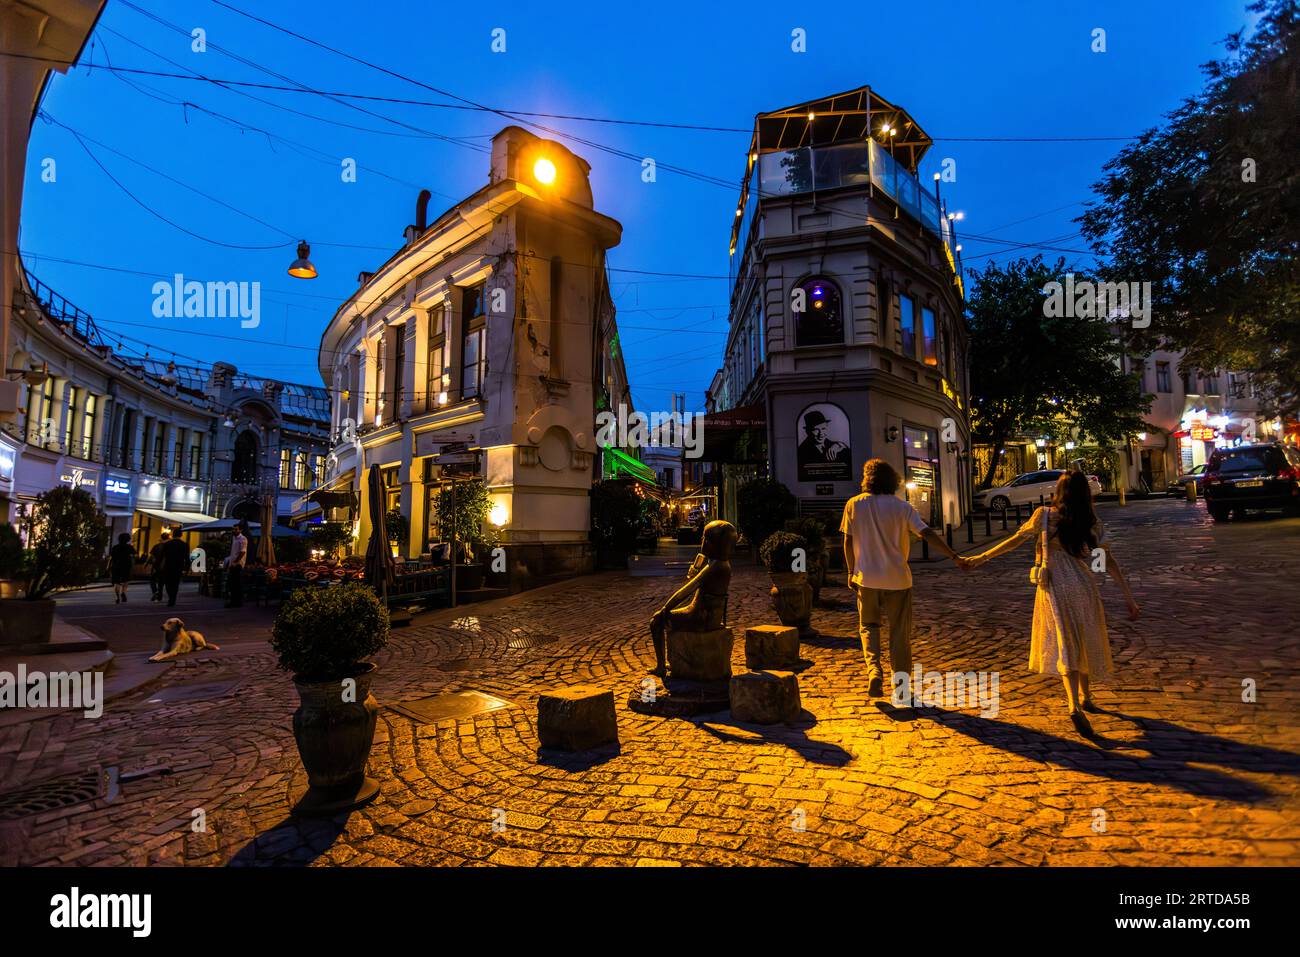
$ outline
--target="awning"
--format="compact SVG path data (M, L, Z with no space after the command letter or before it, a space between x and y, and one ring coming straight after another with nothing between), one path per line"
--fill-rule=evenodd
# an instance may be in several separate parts
M718 412L705 414L703 424L703 459L708 462L735 464L759 464L767 461L766 409L760 403Z
M173 525L189 525L217 521L215 517L202 513L182 511L168 511L159 509L137 508L136 511L161 519Z
M356 492L350 489L344 490L330 490L320 489L310 493L306 496L307 502L316 502L324 509L328 510L338 508L355 508L358 504L358 498Z

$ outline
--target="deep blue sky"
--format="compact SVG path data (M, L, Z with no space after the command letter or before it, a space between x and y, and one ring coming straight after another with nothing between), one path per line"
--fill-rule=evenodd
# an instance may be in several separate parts
M908 111L937 142L923 165L926 183L945 156L957 160L957 182L943 187L950 207L964 211L963 229L1022 242L1040 242L1078 231L1070 221L1120 142L1017 144L945 142L943 137L1136 135L1202 86L1199 64L1223 53L1222 38L1246 23L1245 0L1130 0L823 4L755 3L442 4L340 0L229 0L233 5L436 87L502 109L750 128L754 114L867 83ZM148 214L112 184L67 131L37 120L31 142L21 241L24 252L148 273L139 275L27 257L33 271L137 351L233 361L240 369L317 384L315 344L331 312L355 287L355 275L386 260L413 217L417 186L434 190L431 215L480 187L487 177L486 155L396 126L314 95L248 90L255 95L305 113L386 133L366 132L299 116L206 83L128 76L78 70L52 81L43 109L89 139L99 161L141 200L192 232L233 244L270 245L290 238L198 196L104 148L108 146L294 235L309 238L320 277L308 283L285 275L293 246L267 251L228 249L193 238ZM148 50L214 78L282 83L212 48L217 45L317 89L443 101L430 91L322 51L203 0L132 0L186 30L184 36L111 0L85 54L101 63L183 73ZM642 183L639 163L567 143L590 162L597 208L623 222L623 242L609 256L615 268L726 276L728 234L738 192L660 171L657 183ZM685 391L689 408L699 408L725 341L727 280L682 280L614 272L611 276L635 399L643 409L667 408L671 391ZM670 130L543 119L556 129L738 183L749 134ZM262 282L262 325L245 331L236 319L172 320L153 317L151 284L178 271L190 278ZM506 121L491 113L351 101L413 126L484 145ZM313 153L153 96L188 101L310 147ZM968 266L999 246L962 238ZM342 157L354 157L361 166L356 184L340 181ZM204 27L210 49L193 54L188 31ZM807 31L808 52L791 53L791 30ZM1107 53L1089 50L1094 27L1106 29ZM507 52L491 53L491 30L505 28ZM41 162L57 162L57 183L41 182ZM1076 236L1053 244L1080 249Z

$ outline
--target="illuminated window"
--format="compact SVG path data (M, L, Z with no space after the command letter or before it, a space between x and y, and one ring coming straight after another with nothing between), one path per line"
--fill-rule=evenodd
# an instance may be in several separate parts
M445 307L442 303L429 310L426 394L426 409L438 408L440 395L447 391L443 377L446 371L445 350L446 350Z
M844 344L844 330L840 294L836 285L828 280L819 277L806 280L797 288L801 295L796 294L796 302L802 299L803 311L796 313L796 346Z
M461 322L463 331L461 395L464 399L481 395L486 370L485 339L486 331L485 286L481 283L463 290Z
M911 358L916 358L916 328L915 303L912 298L904 295L899 298L900 310L900 327L901 333L900 348L902 353Z
M926 365L938 366L937 345L937 333L935 313L927 307L922 307L922 316L923 345L924 349L923 359Z

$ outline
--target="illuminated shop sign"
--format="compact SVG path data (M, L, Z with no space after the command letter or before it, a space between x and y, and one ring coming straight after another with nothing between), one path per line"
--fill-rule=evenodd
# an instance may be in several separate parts
M1213 441L1216 437L1216 431L1213 427L1205 425L1193 425L1190 430L1190 436L1193 441Z
M73 467L60 475L59 481L74 488L94 488L98 483L98 473L88 471L79 467Z
M129 497L131 489L131 479L118 476L108 475L105 479L103 485L105 494L110 496Z

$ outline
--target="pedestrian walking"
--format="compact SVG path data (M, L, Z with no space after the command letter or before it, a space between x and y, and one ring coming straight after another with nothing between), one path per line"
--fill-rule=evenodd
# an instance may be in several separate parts
M164 546L161 563L161 581L166 590L168 607L174 607L182 578L190 563L188 546L181 537L179 527Z
M111 548L109 553L110 577L115 593L115 604L127 602L127 589L133 573L136 553L130 542L130 534L120 533L118 543Z
M928 527L914 507L896 494L902 482L898 473L888 462L878 458L867 461L863 468L862 493L847 501L839 530L844 534L844 558L857 599L860 638L869 679L868 694L874 698L883 695L881 651L882 624L888 621L890 662L893 674L909 674L913 668L910 641L913 624L912 601L912 577L908 562L913 536L923 538L934 548L956 561L958 555L938 532Z
M159 542L153 546L149 553L151 602L160 602L163 594L163 553L170 538L169 531L162 531Z
M1030 669L1039 673L1058 673L1063 680L1071 722L1080 736L1091 737L1094 732L1084 712L1095 713L1100 711L1091 698L1091 682L1109 682L1114 675L1104 609L1094 568L1097 557L1104 561L1104 568L1118 584L1127 603L1131 620L1141 613L1118 562L1105 539L1105 528L1096 516L1087 475L1075 470L1058 479L1051 505L1038 508L1014 535L977 556L959 559L959 564L974 568L1034 540L1036 544L1035 563L1030 578L1036 584L1029 662Z
M246 534L246 525L241 522L234 533L230 555L226 558L225 563L228 574L228 600L226 604L226 608L241 607L243 598L242 581L243 571L247 561L248 540Z

